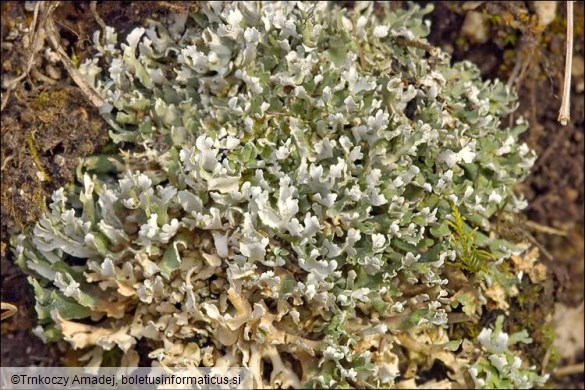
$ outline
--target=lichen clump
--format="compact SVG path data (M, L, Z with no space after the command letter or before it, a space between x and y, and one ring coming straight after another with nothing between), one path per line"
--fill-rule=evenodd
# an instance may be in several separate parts
M500 82L483 82L475 65L465 62L451 65L449 56L422 40L430 26L421 19L431 9L390 10L387 4L379 14L371 3L358 3L349 11L328 2L217 2L203 4L197 13L169 16L132 31L121 45L113 28L94 35L96 57L82 64L80 70L108 103L102 110L114 141L137 144L143 151L123 154L127 167L117 178L86 172L80 191L55 191L49 211L28 235L19 236L15 250L21 264L33 274L42 338L67 340L76 348L88 348L90 364L99 365L106 350L121 349L124 364L137 364L136 342L145 341L156 364L168 366L242 366L251 368L255 386L388 387L441 360L455 372L452 380L464 385L472 380L466 370L486 353L478 340L467 340L475 347L454 357L461 340L450 340L447 331L451 314L477 323L487 302L483 292L498 285L512 292L516 278L500 266L519 248L487 234L490 230L489 218L500 208L514 211L526 204L512 194L512 186L522 180L535 160L534 153L516 139L527 126L521 120L512 128L501 129L500 118L514 110L516 96ZM460 263L449 225L453 206L467 217L474 245L492 255L473 272Z

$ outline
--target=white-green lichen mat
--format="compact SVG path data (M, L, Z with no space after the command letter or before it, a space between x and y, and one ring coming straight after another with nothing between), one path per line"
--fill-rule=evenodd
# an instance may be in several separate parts
M49 210L29 234L18 237L15 250L20 263L32 274L40 322L38 335L49 340L65 339L75 348L87 348L86 360L96 366L115 351L123 351L121 365L132 365L138 362L137 341L146 344L155 363L167 366L243 366L252 368L255 386L390 387L441 360L452 372L450 380L465 385L469 373L478 387L529 387L543 381L508 348L518 341L529 342L525 334L507 337L500 329L484 331L477 340L450 340L447 331L451 313L458 312L477 322L485 305L484 289L497 283L513 285L516 279L497 268L517 249L512 244L489 235L489 216L504 206L511 211L526 205L512 194L512 187L524 178L536 157L517 137L527 126L520 119L513 128L501 128L500 118L514 110L516 96L500 82L482 81L477 67L468 62L451 65L449 56L422 40L430 26L421 19L430 9L389 10L389 6L357 2L353 10L342 9L330 2L217 2L201 4L191 15L171 15L134 30L119 45L116 31L110 28L94 36L96 54L79 69L108 103L102 110L114 141L140 146L142 153L123 153L126 169L117 177L87 173L81 191L56 190ZM476 233L477 244L494 255L484 271L472 275L460 266L448 236L452 203L483 233Z

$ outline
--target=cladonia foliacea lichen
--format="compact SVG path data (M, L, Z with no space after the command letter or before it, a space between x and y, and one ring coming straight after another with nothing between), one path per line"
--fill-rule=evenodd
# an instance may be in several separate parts
M452 339L450 329L461 323L479 324L486 311L489 289L498 289L504 302L515 292L518 278L508 260L524 249L495 235L489 219L499 210L518 211L527 203L512 190L527 174L537 157L518 137L528 126L521 118L507 128L501 119L516 109L516 94L500 81L483 81L477 66L469 62L453 63L449 55L425 41L431 25L422 19L432 8L393 9L390 5L356 2L350 10L329 2L209 2L187 13L162 15L122 37L111 27L94 33L94 56L80 64L80 72L107 103L100 109L110 128L111 139L123 147L124 168L112 173L84 170L81 185L60 189L53 193L49 211L26 233L14 239L14 252L35 290L39 323L36 333L45 340L66 340L74 349L84 349L85 364L99 367L107 353L120 352L119 365L138 364L137 342L142 344L153 364L174 367L249 367L256 387L391 387L410 383L439 360L447 369L443 379L460 386L533 386L545 383L514 349L518 341L502 331L502 322L486 324L480 334ZM482 256L465 260L474 250Z

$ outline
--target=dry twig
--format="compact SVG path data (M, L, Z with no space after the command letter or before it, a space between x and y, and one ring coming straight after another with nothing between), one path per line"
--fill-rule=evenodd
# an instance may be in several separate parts
M79 71L75 66L61 45L59 35L56 30L52 14L54 10L59 4L59 2L52 2L48 3L42 3L45 5L44 12L45 23L44 24L47 37L49 42L60 58L65 68L75 83L81 90L86 97L95 107L99 108L103 106L105 102L101 96L95 91L93 87L89 85Z
M75 83L81 90L89 101L95 106L99 108L103 106L105 102L94 89L94 88L87 83L64 50L60 43L60 37L55 27L55 22L53 18L53 12L61 3L56 1L54 2L37 2L35 5L33 19L30 28L29 36L30 48L30 55L28 60L26 69L22 74L7 82L5 95L1 101L0 111L3 111L8 102L11 93L22 80L31 72L44 81L54 85L55 81L43 75L33 68L35 58L37 53L44 48L45 38L48 38L48 42L57 53L63 65ZM95 4L91 9L95 11ZM96 13L94 16L100 17Z
M27 76L33 67L35 56L43 47L44 40L45 36L38 17L42 2L37 2L34 9L33 18L29 30L29 35L28 37L30 45L30 53L27 64L26 70L16 77L6 83L6 93L1 103L0 111L3 111L8 102L11 91Z
M555 377L561 377L571 375L579 374L583 374L585 370L585 363L581 362L582 363L579 363L567 366L561 367L556 370L554 374Z
M562 102L559 112L558 120L564 127L570 122L570 103L571 81L572 62L573 52L573 1L567 1L567 27L566 50L566 55L564 79Z
M97 1L91 1L90 4L90 9L96 21L105 32L106 27L107 27L104 21L99 15L97 11Z
M533 221L527 221L526 220L525 225L533 231L552 235L564 236L568 235L566 231L557 229L547 226L538 223Z

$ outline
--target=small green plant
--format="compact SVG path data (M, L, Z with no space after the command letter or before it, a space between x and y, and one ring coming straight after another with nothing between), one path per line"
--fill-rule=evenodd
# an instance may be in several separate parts
M465 222L466 218L462 216L458 207L452 202L451 207L453 220L448 220L448 224L452 231L450 238L450 242L456 253L456 257L455 261L448 261L448 263L454 265L472 273L488 272L487 261L494 259L493 256L489 251L483 249L479 249L476 243L475 236L478 228L471 229Z

